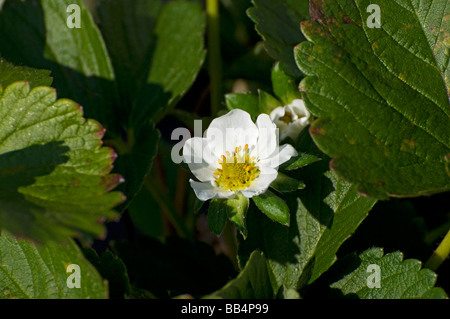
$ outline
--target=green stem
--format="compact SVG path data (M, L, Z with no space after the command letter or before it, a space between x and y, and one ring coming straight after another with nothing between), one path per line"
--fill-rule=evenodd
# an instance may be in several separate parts
M207 0L206 6L207 8L208 30L208 40L209 62L209 69L211 88L211 115L215 117L220 108L222 72L220 46L220 23L219 0Z
M147 177L144 182L145 185L149 191L160 207L162 211L169 220L174 227L179 237L185 238L189 237L189 233L182 219L175 210L169 203L168 199L161 194L160 189L155 182L151 180Z
M434 271L436 271L439 267L450 254L450 230L449 230L443 240L435 251L426 263L425 267Z

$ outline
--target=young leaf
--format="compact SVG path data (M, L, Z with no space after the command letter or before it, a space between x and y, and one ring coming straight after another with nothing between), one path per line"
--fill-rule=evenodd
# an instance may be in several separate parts
M99 221L117 214L111 209L123 200L123 195L118 192L107 193L116 187L122 180L121 176L109 174L116 155L112 150L101 146L101 139L105 131L97 122L84 119L79 105L69 100L56 100L56 91L49 87L40 87L30 90L30 86L23 82L16 82L5 89L0 95L0 226L13 233L31 237L36 240L41 241L48 239L62 239L80 232L92 235L99 235L104 232L104 228Z
M228 109L230 110L238 108L247 111L252 117L256 118L260 114L259 109L259 100L257 96L252 94L232 93L234 94L227 94L225 97L225 101Z
M290 160L281 166L282 169L289 171L298 169L311 164L320 160L322 160L320 158L314 155L305 153L301 153L298 157L295 157Z
M52 83L52 79L50 76L51 71L45 70L39 70L23 66L15 66L0 57L0 91L1 87L5 88L9 85L15 82L20 81L27 81L32 88L39 86L50 86Z
M64 243L47 243L43 245L36 245L24 239L18 239L2 230L0 237L0 299L104 299L108 297L108 291L104 281L93 266L86 260L76 244L70 239L66 238ZM69 288L68 283L77 285L77 275L80 275L78 287ZM79 269L67 267L71 265L78 265Z
M281 106L282 103L280 102L274 97L270 94L262 90L258 90L259 98L259 113L264 113L269 114L277 107Z
M281 286L277 294L277 299L301 299L300 295L299 294L295 289L289 288L288 289L285 285Z
M258 196L252 198L257 207L266 215L273 220L285 226L289 226L289 208L283 199L277 196L271 191L267 190L266 192Z
M339 262L339 266L342 278L331 285L331 288L348 298L375 299L449 299L443 288L434 287L437 277L435 273L428 269L422 269L422 264L419 260L413 259L403 260L403 255L400 251L384 255L383 249L379 248L372 248L364 252L358 256L354 255L346 258Z
M292 103L293 100L302 98L298 86L296 79L289 76L282 70L278 62L272 70L271 79L272 77L273 90L276 96L281 100L284 105L288 105Z
M228 283L221 289L208 296L208 298L240 299L270 299L274 298L274 294L272 288L265 259L263 254L255 250L251 255L247 263L237 277Z
M250 209L247 216L248 236L246 240L240 240L239 253L241 263L246 261L250 251L257 249L263 251L268 261L269 268L271 272L274 289L278 290L282 285L297 290L314 281L335 262L337 250L342 244L355 230L364 219L376 200L360 197L353 186L337 178L333 173L329 172L326 161L321 161L301 169L302 176L307 188L298 191L299 196L289 195L284 196L290 210L290 227L285 226L275 223L254 210Z
M256 29L265 41L266 47L269 54L276 60L281 62L282 69L286 71L289 76L298 77L302 75L296 66L293 54L294 47L304 39L300 31L300 22L309 18L308 4L309 0L253 0L254 7L250 8L247 12L256 25Z
M303 182L279 172L277 177L275 181L269 186L279 192L291 192L296 191L296 190L305 188L305 184Z
M245 237L247 236L246 217L247 212L249 207L249 199L242 195L237 195L236 199L230 199L226 200L227 209L227 213L229 218L238 228L241 234Z
M305 93L305 102L311 113L320 118L312 124L310 131L319 148L335 160L330 163L333 171L356 185L359 191L373 197L384 198L391 196L404 197L426 195L450 190L450 180L445 172L445 156L450 153L450 101L448 97L450 80L448 35L450 28L450 3L446 0L405 1L401 0L377 0L381 10L381 28L371 27L368 6L373 2L369 0L320 1L316 0L311 2L312 21L302 23L302 31L310 41L299 44L295 52L298 65L308 76L301 82L301 88Z

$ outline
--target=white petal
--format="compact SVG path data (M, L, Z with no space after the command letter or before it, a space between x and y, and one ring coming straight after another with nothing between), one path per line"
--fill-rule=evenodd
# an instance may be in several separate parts
M269 187L272 182L277 178L278 172L276 169L269 167L260 167L260 175L252 182L251 186L240 192L246 197L250 198L254 196L257 196L265 192Z
M212 152L206 139L198 137L194 137L186 141L186 142L183 148L183 156L184 160L188 165L193 174L202 182L210 181L214 181L214 173L218 166L217 158Z
M301 117L303 118L298 119L294 122L290 124L289 125L284 131L283 129L281 140L288 136L295 142L299 134L308 124L308 123L305 117Z
M303 100L299 99L295 99L291 104L294 113L302 117L306 117L308 120L310 116L310 114L305 105Z
M264 167L269 166L267 167L277 168L282 164L287 161L292 157L298 155L297 151L289 144L284 144L277 150L276 150L272 156L266 159L262 160L258 163L260 167Z
M276 122L277 120L285 115L285 108L281 106L276 108L270 113L270 117L272 121Z
M258 134L257 155L259 159L264 159L270 156L275 151L277 147L279 142L278 135L278 130L275 124L271 121L270 117L266 114L261 114L257 119L256 124L258 128Z
M213 182L199 182L193 181L192 179L189 181L197 197L202 201L206 201L210 199L221 198L230 198L236 195L235 194L235 193L230 191L228 192L224 192L219 189L215 186Z
M213 120L205 133L205 136L208 140L213 152L219 157L227 151L232 151L239 146L244 147L248 144L250 148L256 146L258 134L258 129L248 113L239 109L235 109L220 117Z

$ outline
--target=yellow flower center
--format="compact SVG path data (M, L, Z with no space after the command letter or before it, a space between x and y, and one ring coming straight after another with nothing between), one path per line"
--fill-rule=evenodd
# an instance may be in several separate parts
M287 124L291 124L289 123L293 122L293 117L292 113L291 113L287 111L286 111L284 116L279 118L279 120L285 122Z
M232 154L227 151L226 156L222 155L218 161L221 167L216 170L214 174L216 177L216 182L217 186L223 189L233 191L243 190L250 186L251 182L255 180L259 175L260 171L256 166L255 158L249 156L248 143L243 150L241 146L238 146Z

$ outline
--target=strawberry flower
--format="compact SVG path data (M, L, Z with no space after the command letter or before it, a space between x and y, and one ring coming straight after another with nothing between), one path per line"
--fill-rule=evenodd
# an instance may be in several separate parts
M309 120L311 115L305 106L303 100L299 99L294 99L292 103L283 107L277 107L271 112L270 117L280 130L280 139L281 141L288 137L295 141L301 131L309 124Z
M214 119L202 137L194 137L186 141L183 150L183 158L198 181L190 180L191 185L197 197L203 201L218 198L233 198L241 194L248 198L264 193L273 181L277 178L279 165L287 161L298 154L291 145L287 144L280 147L278 143L278 129L267 114L261 114L257 119L255 124L248 113L239 109L235 109L220 117Z

